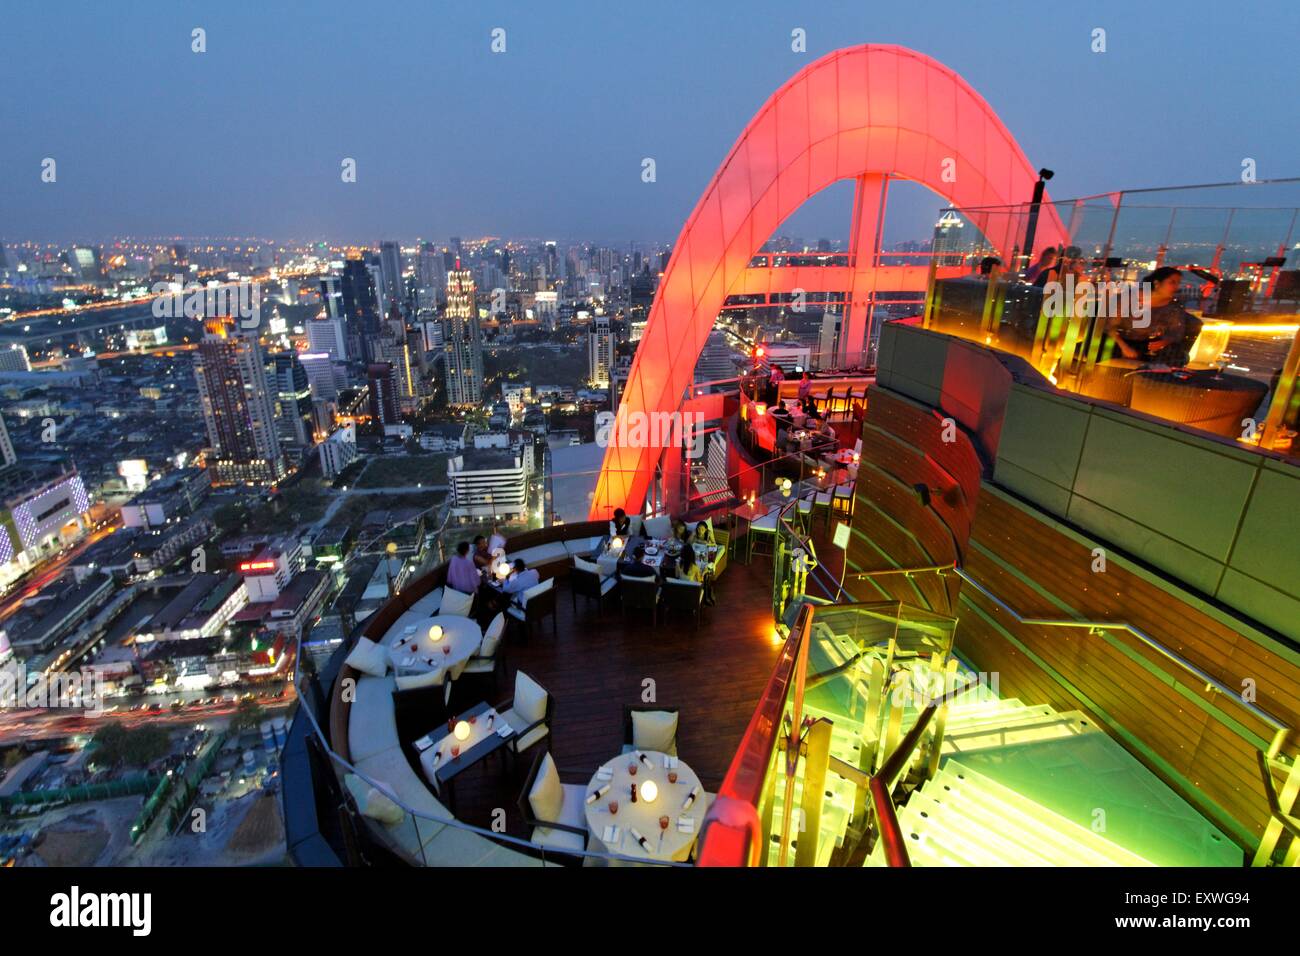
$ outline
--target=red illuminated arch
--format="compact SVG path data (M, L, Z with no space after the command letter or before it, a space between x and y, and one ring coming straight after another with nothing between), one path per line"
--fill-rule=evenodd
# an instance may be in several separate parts
M812 63L778 89L746 127L684 225L654 299L618 413L674 412L680 405L717 314L759 247L808 198L838 180L857 180L852 242L857 250L877 251L878 209L863 200L892 177L922 183L958 208L1004 205L1028 200L1038 174L988 104L953 71L922 54L897 46L865 45L836 51ZM653 446L633 448L609 446L591 508L592 518L607 517L616 506L639 512L663 449ZM1048 207L1039 226L1040 247L1060 241L1064 231ZM849 335L866 341L865 311L852 308L859 297L856 279L850 297ZM993 247L1009 249L1008 236L987 236Z

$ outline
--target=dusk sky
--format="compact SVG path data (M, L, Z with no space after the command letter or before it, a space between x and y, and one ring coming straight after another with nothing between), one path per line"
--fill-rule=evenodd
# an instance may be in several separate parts
M1243 158L1254 158L1261 179L1300 175L1294 56L1300 10L1295 3L1187 2L1160 16L1130 3L1046 4L783 2L720 3L680 0L638 3L174 2L5 4L0 49L4 62L0 235L7 239L101 240L114 234L248 236L350 240L493 235L670 241L744 125L781 82L823 53L867 41L914 47L955 69L992 104L1034 164L1057 170L1051 190L1058 199L1122 188L1237 180ZM895 238L922 238L942 200L901 189L892 208ZM846 189L798 213L796 235L841 237L848 219ZM340 182L342 158L357 159L358 182ZM791 29L807 30L808 53L791 53ZM57 184L39 180L44 157L57 159ZM207 53L191 53L191 29L207 30ZM640 181L642 157L656 159L658 182ZM507 30L504 55L488 49L494 26ZM1091 52L1091 32L1107 30L1107 53Z

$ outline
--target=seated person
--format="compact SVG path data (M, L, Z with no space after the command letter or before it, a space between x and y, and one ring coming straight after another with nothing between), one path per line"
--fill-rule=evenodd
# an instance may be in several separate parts
M702 521L696 524L694 535L694 542L701 544L714 544L715 540L707 522Z
M1058 258L1058 253L1055 247L1049 247L1043 250L1036 262L1027 269L1024 275L1024 281L1030 284L1034 284L1039 276L1045 271L1054 267Z
M990 281L998 277L1002 270L1002 262L1000 258L993 256L986 256L980 261L977 278L983 281Z
M540 583L539 572L535 569L528 569L523 559L516 559L514 563L514 569L503 585L502 590L507 594L515 596L515 603L519 603L517 596Z
M476 594L482 579L482 573L470 555L470 542L462 541L457 545L456 552L449 562L446 580L447 586L466 594Z
M673 535L674 539L680 542L685 546L689 546L692 542L692 533L688 525L681 520L674 522Z
M703 569L697 559L693 548L688 547L683 550L677 560L674 576L681 579L702 583L704 575Z
M492 555L486 537L482 535L479 535L474 538L472 559L476 567L483 571L490 570L492 563Z
M1188 312L1174 299L1181 285L1182 274L1177 268L1163 266L1143 278L1143 286L1149 289L1149 323L1139 326L1133 316L1122 317L1109 333L1122 355L1126 358L1174 367L1184 367L1204 323Z
M622 577L645 578L653 578L657 576L657 570L644 562L646 551L644 545L637 545L631 559L620 561L617 566L618 574Z
M626 537L630 534L631 524L631 519L622 508L617 508L614 513L613 519L610 523L610 532L612 536L617 536Z

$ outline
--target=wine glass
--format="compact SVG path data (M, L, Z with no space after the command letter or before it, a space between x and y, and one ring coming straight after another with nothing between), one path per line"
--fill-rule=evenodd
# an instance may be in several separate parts
M629 775L635 777L637 773L637 763L633 761L629 763L627 768Z
M669 816L665 815L661 815L659 818L659 825L660 829L665 831L668 829L670 820Z
M674 770L670 770L667 775L670 784L675 784L678 779L678 773Z
M619 809L619 805L618 801L611 799L608 804L608 809L611 815L616 815Z

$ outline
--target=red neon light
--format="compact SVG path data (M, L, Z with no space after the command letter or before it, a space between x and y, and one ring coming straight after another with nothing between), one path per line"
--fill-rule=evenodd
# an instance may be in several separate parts
M959 75L931 58L898 46L864 45L834 52L807 66L778 89L745 128L684 225L657 290L621 401L620 413L650 416L676 411L725 298L740 288L752 257L780 224L810 197L835 182L848 179L857 182L851 262L866 263L873 260L887 179L906 179L925 185L959 210L1029 201L1038 173L988 104ZM590 513L592 519L607 519L618 506L638 514L663 449L652 443L643 448L612 443L607 449ZM850 307L844 339L859 343L870 341L866 306L873 269L850 268ZM1053 207L1044 204L1039 225L1041 247L1060 243L1067 236ZM985 225L991 246L1009 251L1017 226L1012 215Z
M266 561L251 561L242 563L239 568L242 572L266 570L274 569L277 566L275 561L268 560Z

